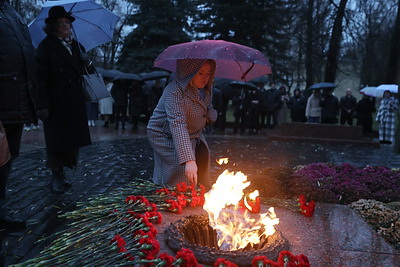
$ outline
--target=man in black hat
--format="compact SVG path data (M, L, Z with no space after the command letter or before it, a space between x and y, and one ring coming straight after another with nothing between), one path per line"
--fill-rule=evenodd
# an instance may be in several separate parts
M13 218L7 207L6 190L7 192L7 183L11 168L12 161L19 155L22 132L24 124L33 122L35 116L33 103L35 94L34 75L34 50L28 29L26 24L19 14L4 0L0 0L0 41L1 45L0 66L0 120L4 125L9 146L12 157L10 161L0 167L0 229L15 230L23 229L26 225L24 220Z

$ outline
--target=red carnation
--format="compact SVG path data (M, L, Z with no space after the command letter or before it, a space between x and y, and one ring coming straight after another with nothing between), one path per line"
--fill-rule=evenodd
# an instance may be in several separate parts
M177 198L177 200L180 206L182 207L186 207L187 203L187 198L184 194L180 194Z
M176 259L180 259L181 261L179 266L182 267L197 267L198 265L197 259L196 258L193 252L189 249L182 248L178 253L177 251Z
M295 261L295 258L291 252L289 251L282 251L279 253L278 262L279 264L283 264L286 265L288 263L292 263L292 265Z
M187 184L184 182L180 182L182 183L178 183L176 186L176 191L179 192L186 192L188 188Z
M165 267L173 267L174 257L167 254L167 253L164 253L160 254L158 258L162 260L166 263Z
M163 195L166 194L166 195L170 194L170 192L167 188L164 188L156 190L156 193Z
M268 260L266 256L255 256L252 261L252 267L263 267L265 263L266 265L267 260Z
M224 258L218 258L214 264L215 267L237 267L239 266L229 261Z

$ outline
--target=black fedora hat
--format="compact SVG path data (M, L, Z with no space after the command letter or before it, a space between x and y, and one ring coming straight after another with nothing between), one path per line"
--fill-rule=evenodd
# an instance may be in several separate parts
M66 12L66 10L61 6L54 6L52 7L51 7L48 13L48 17L45 19L45 23L47 24L52 21L54 21L58 18L63 17L69 19L71 23L76 20L75 19L70 13L71 12Z

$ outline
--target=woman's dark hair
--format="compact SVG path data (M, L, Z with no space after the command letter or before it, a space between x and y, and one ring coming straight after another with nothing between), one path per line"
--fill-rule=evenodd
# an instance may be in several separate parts
M390 90L385 90L384 93L384 95L387 91L391 97L392 96L393 96L392 92Z
M57 32L57 21L53 20L51 21L45 25L43 29L46 34L48 35L52 33Z

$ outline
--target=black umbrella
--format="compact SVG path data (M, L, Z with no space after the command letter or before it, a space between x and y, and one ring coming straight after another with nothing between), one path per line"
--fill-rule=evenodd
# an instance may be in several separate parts
M257 84L266 84L270 81L269 80L268 76L264 75L262 76L260 76L249 81L250 82Z
M230 86L231 86L235 88L241 89L242 88L246 89L250 89L254 90L255 89L257 90L258 88L254 83L250 82L236 81L232 81L231 83L230 81Z
M321 83L317 83L312 85L307 89L313 90L320 89L331 88L335 88L337 85L334 83L323 82Z
M168 78L171 74L170 72L164 71L155 71L147 73L142 73L140 74L141 78L142 81L153 80L165 78Z
M141 81L142 79L143 78L139 75L131 73L123 73L123 72L119 74L115 77L114 76L114 80L119 80L123 79L128 80L132 80Z
M115 69L105 69L100 67L96 67L97 72L103 76L103 77L115 79L114 78L121 74L123 74L124 73L120 71Z
M224 98L231 99L236 95L237 89L232 87L230 84L233 80L224 78L215 78L214 81L214 86L220 90Z

